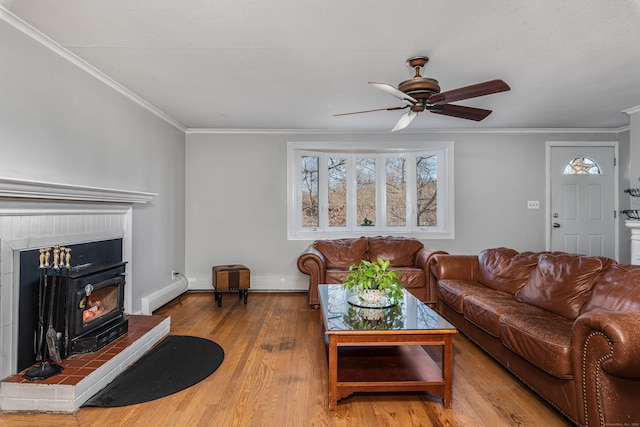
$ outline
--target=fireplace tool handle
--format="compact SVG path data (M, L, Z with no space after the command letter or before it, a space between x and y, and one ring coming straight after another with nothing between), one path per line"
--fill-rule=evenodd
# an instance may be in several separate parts
M49 352L49 357L54 361L60 363L61 359L59 350L57 333L53 327L53 311L54 307L55 291L58 278L57 278L59 271L59 254L60 250L57 245L54 250L54 257L53 276L51 294L50 293L49 309L48 328L46 334L46 339Z
M65 349L65 353L68 358L69 342L69 320L70 322L69 316L65 315L64 318L64 326L63 349ZM66 282L68 286L70 280L69 276L71 265L70 266L71 256L71 248L63 248L66 253L65 257L66 265L64 266L66 269ZM65 297L65 306L70 303L68 300L68 293Z
M44 265L45 253L47 249L43 248L39 250L40 254L39 259L39 275L38 298L38 313L39 317L38 322L38 327L36 339L36 347L35 349L36 361L40 361L44 358L43 351L44 329L44 305L43 294L46 295L46 270Z

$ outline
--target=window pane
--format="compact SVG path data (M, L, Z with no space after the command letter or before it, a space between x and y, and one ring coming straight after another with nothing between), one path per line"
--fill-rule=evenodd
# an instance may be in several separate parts
M368 158L358 158L356 161L356 184L357 206L357 217L356 215L357 224L361 226L374 226L376 222L376 182L375 159Z
M437 156L418 157L416 162L417 198L417 207L418 211L417 220L417 226L422 227L433 226L437 226Z
M580 174L601 174L601 170L594 160L587 157L582 157L574 159L566 165L564 169L563 174L567 175Z
M386 218L387 226L406 226L406 159L402 157L396 158L386 158Z
M344 227L347 225L346 220L346 205L347 179L346 158L334 158L332 157L328 159L328 197L329 227Z
M313 228L318 227L319 210L318 181L319 173L318 169L319 163L319 158L311 156L302 156L302 186L301 190L302 212L302 227Z

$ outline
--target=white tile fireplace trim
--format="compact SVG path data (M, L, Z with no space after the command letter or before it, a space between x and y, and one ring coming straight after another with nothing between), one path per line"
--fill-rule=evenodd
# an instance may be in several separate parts
M156 194L139 192L4 178L0 178L0 380L17 372L18 306L18 278L20 251L58 244L67 245L117 238L123 238L123 260L127 262L127 285L125 289L125 311L130 313L133 287L131 258L132 250L132 208L134 203L145 203L151 200Z

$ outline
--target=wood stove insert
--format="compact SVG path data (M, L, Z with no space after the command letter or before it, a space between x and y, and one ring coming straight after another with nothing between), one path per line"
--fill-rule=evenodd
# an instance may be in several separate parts
M18 348L18 373L47 355L42 354L42 344L44 332L49 332L49 313L52 314L52 328L57 336L56 344L58 357L54 361L79 353L95 352L125 333L129 326L124 311L125 279L126 263L122 261L122 239L113 239L72 245L67 248L58 247L60 251L70 249L73 259L70 265L65 256L60 255L58 268L53 268L55 257L51 257L48 269L42 268L43 261L38 259L43 255L39 250L27 250L20 253L20 274ZM55 294L53 304L49 304L53 282L55 274Z

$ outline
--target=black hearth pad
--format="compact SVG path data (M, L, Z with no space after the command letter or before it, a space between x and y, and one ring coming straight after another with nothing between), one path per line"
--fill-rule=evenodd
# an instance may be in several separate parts
M133 365L120 375L110 384L87 401L83 406L110 407L116 407L136 404L160 398L185 389L206 378L218 368L224 359L224 351L217 343L203 338L188 336L168 336Z

